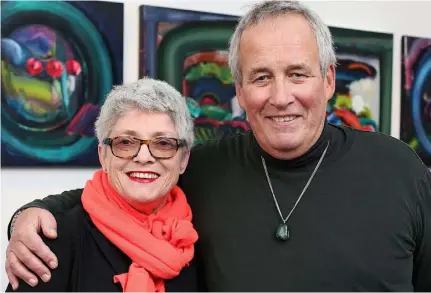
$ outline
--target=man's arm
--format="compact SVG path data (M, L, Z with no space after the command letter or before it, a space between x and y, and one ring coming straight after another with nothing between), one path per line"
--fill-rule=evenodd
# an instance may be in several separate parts
M44 209L49 211L54 214L59 212L63 212L73 208L75 206L80 202L81 195L82 193L82 189L76 189L74 190L65 191L60 194L50 195L42 199L37 199L21 207L15 212L10 221L8 227L8 239L10 239L12 227L17 217L15 217L18 213L28 208L34 207Z
M19 284L17 288L13 288L10 283L7 287L6 292L10 292L17 290L20 292L62 292L71 291L68 287L72 268L72 261L75 255L74 248L77 241L73 240L76 238L76 230L74 222L72 223L64 217L59 217L58 222L58 226L59 234L57 239L53 240L41 235L43 242L57 255L60 262L58 268L52 271L52 278L47 283L39 279L37 285L32 286L22 280L19 280Z
M417 240L414 255L414 266L413 279L414 291L418 292L431 292L431 172L427 170L419 183L417 193L418 191L418 227L419 233L417 236Z
M51 250L43 241L39 232L48 238L53 239L57 237L57 223L52 213L57 214L70 209L80 202L82 189L77 189L64 192L58 195L52 195L40 200L34 201L20 208L18 211L22 211L17 217L13 216L10 225L10 230L8 234L10 240L6 252L6 262L5 266L9 282L15 287L20 279L30 284L37 281L36 275L48 281L52 275L46 264L52 269L56 268L58 264L57 256Z

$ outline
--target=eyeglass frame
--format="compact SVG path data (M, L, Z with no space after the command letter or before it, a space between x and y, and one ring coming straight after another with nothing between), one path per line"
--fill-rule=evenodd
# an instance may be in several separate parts
M110 138L106 138L103 140L103 144L109 146L111 150L111 153L116 157L123 159L132 159L136 157L139 153L141 150L143 144L147 145L148 150L152 157L156 159L169 159L175 156L177 153L180 147L188 146L185 140L176 138L170 137L159 136L148 139L141 139L131 136L127 136L138 141L139 141L140 144L135 155L128 157L122 157L115 155L112 146L113 141L118 138L125 137L123 136L115 136L117 137ZM157 139L171 139L176 141L176 145L175 154L169 157L162 157L154 156L151 151L150 145L151 141L152 141Z

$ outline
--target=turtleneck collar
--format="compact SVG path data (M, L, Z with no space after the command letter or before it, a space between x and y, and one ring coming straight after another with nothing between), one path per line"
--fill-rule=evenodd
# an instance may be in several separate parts
M343 128L332 125L325 121L324 127L322 133L314 145L304 154L296 158L289 160L278 159L270 155L263 150L257 141L253 133L251 131L251 145L254 159L258 159L259 165L261 165L261 155L264 159L268 168L278 169L281 171L288 171L293 170L302 171L306 171L310 168L314 168L324 151L329 141L329 146L322 165L326 165L329 161L333 161L343 155L350 147L353 142L353 138L354 132L348 128Z

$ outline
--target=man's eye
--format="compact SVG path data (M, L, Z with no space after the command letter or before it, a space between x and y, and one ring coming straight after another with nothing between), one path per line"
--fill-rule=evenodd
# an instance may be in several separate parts
M264 80L268 77L265 75L264 76L260 76L254 80L256 81L254 82L259 82L266 81Z
M305 76L304 74L297 73L293 73L292 76L297 79L300 78L306 77Z

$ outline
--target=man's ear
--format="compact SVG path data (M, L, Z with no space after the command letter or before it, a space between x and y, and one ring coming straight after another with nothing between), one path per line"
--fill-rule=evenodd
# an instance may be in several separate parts
M325 95L326 101L329 101L333 96L335 91L336 77L336 70L334 65L330 65L327 71L325 78Z
M238 102L239 104L242 109L244 109L244 102L243 89L241 85L239 83L235 82L236 98L237 96Z

